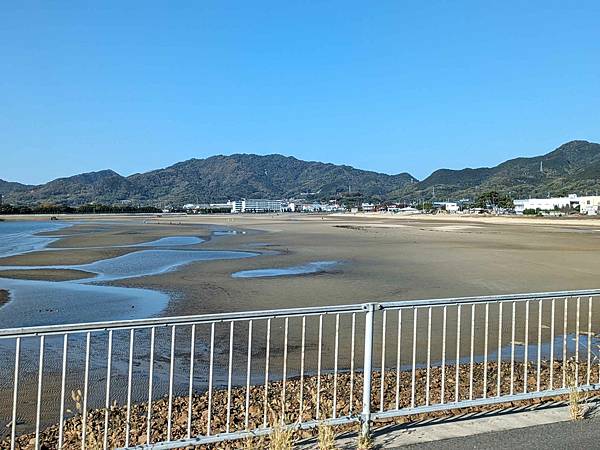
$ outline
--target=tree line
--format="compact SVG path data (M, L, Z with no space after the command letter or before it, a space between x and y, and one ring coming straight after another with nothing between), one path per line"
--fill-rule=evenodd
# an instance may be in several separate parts
M0 204L0 214L5 215L38 214L86 214L109 213L113 214L130 213L161 213L160 209L150 206L133 206L127 205L118 206L112 205L92 204L77 206L76 207L65 205L45 204L28 206L22 205Z

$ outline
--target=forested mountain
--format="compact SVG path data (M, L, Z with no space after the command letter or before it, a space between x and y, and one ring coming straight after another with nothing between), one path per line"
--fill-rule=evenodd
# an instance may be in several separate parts
M543 156L512 159L490 168L442 169L436 171L420 182L407 173L391 175L357 169L349 166L306 161L280 155L265 155L239 154L187 160L166 168L124 177L111 170L87 173L65 178L60 178L39 186L30 186L0 180L0 194L4 194L4 201L15 204L30 204L51 203L75 206L92 202L107 204L127 202L137 205L180 205L186 203L221 201L240 198L293 198L326 199L350 192L362 194L364 200L402 200L475 198L484 192L497 191L516 197L593 193L600 189L600 144L583 141L572 141Z
M467 168L460 170L441 169L434 172L428 177L420 182L394 192L390 195L403 198L432 198L435 188L435 197L439 199L452 198L475 198L484 192L495 191L510 194L513 198L535 196L545 197L549 194L555 196L571 193L585 194L600 191L600 144L583 141L571 141L544 155L535 157L511 159L491 168Z
M279 155L262 156L245 154L236 154L229 156L216 156L204 159L191 159L166 168L124 177L111 170L81 174L71 177L57 179L43 185L6 191L5 201L16 204L53 203L76 205L92 202L111 204L129 200L136 204L181 204L191 202L220 201L244 197L249 198L291 198L295 197L326 198L350 191L359 192L369 198L385 199L391 191L399 189L417 180L407 173L390 175L356 169L349 166L304 161Z

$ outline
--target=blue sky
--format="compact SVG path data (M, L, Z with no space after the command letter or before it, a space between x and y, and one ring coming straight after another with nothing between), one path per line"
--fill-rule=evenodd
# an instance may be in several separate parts
M33 184L81 172L111 168L125 175L162 167L188 158L233 153L279 153L305 159L349 164L357 167L391 173L407 171L421 179L437 168L493 165L513 156L542 154L571 139L600 140L600 1L472 1L283 2L205 1L192 2L78 2L5 1L0 6L0 131L1 141L0 178Z

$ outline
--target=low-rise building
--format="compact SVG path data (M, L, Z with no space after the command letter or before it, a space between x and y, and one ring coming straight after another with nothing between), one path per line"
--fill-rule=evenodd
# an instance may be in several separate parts
M433 203L434 207L435 207L439 209L444 210L449 213L455 213L459 212L460 208L457 202L435 202Z
M375 211L375 205L372 203L362 203L361 206L362 211L365 212L371 212Z
M524 199L518 199L513 201L516 214L523 214L525 210L542 211L551 211L567 209L579 209L580 214L597 215L600 207L600 196L579 196L575 194L571 194L565 197L536 198Z

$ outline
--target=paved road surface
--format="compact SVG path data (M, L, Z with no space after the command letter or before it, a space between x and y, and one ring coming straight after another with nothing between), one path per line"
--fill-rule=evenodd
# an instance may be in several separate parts
M441 440L420 444L416 444L395 448L405 450L425 450L484 449L551 449L555 450L570 449L600 449L600 418L593 418L577 422L562 422L517 429L486 433L466 437Z

